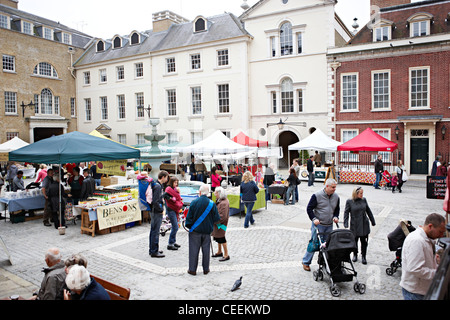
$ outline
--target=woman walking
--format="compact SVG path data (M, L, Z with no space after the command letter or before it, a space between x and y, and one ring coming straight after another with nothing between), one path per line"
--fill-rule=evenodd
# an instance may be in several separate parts
M291 204L294 205L296 201L295 194L295 190L297 189L297 185L300 184L300 180L298 178L296 174L296 170L294 168L290 168L289 172L290 174L287 180L289 183L288 190L287 188L285 200L285 205L288 205L289 203L290 196L292 195L292 200Z
M169 238L167 249L170 250L177 250L181 246L176 243L176 234L178 230L178 221L177 216L183 205L183 201L180 195L179 186L178 188L179 181L177 177L174 176L169 179L168 185L165 190L166 193L172 197L166 200L166 212L171 224L171 232Z
M344 214L344 227L348 228L349 223L348 222L350 215L350 230L354 233L356 242L358 245L358 239L361 243L361 247L362 263L367 265L366 257L368 242L368 236L370 232L369 219L374 227L375 225L375 220L370 208L369 207L366 198L363 197L363 191L362 187L358 187L353 190L352 195L352 199L348 199L346 203ZM352 260L355 262L357 261L357 256L358 250L357 248Z
M211 191L215 191L215 189L221 185L221 183L222 177L218 174L216 173L217 167L215 166L214 165L211 169Z
M252 214L252 210L255 202L257 198L256 196L259 190L250 171L246 171L243 175L242 182L240 185L240 190L241 198L246 208L246 214L244 222L244 228L249 228L249 221L253 225L255 221Z
M228 252L227 243L225 236L226 231L229 217L229 200L227 199L227 195L225 191L222 187L217 187L214 192L216 199L216 204L220 218L218 222L214 223L214 226L212 234L213 239L218 243L218 251L211 257L223 257L218 261L226 261L230 259Z
M397 188L400 194L402 192L402 188L401 190L404 180L405 175L406 177L405 167L402 163L402 162L401 160L398 161L398 165L396 169L398 180L397 184Z

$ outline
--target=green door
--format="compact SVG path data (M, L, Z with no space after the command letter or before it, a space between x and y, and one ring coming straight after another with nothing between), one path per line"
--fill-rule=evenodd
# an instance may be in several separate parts
M429 142L428 138L411 138L411 156L410 160L411 174L428 174L429 169L428 166L428 156Z

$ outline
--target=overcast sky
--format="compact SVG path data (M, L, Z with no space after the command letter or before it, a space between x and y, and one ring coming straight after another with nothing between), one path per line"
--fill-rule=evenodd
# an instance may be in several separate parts
M152 13L164 10L170 10L192 21L198 14L206 17L228 12L239 16L243 11L240 6L245 0L126 0L70 0L19 0L19 9L60 23L83 32L91 36L107 39L112 38L115 34L128 35L134 30L141 31L152 29ZM350 30L352 30L353 19L357 16L360 27L364 26L369 20L370 0L338 0L336 7L337 13ZM252 6L260 0L247 0L248 5ZM411 0L415 3L420 0ZM294 2L303 0L290 0Z

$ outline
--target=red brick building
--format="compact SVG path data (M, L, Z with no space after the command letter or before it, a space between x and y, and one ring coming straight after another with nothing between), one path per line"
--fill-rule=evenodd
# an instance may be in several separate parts
M360 30L346 46L329 50L328 59L330 67L333 91L330 110L332 115L331 119L335 132L335 139L345 142L370 127L376 132L399 145L398 151L392 154L383 154L385 165L396 165L400 158L410 174L429 174L433 162L437 155L441 155L444 161L450 161L450 83L450 0L431 0L412 3L397 0L389 1L373 0L373 4L391 5L374 11L370 22ZM362 156L340 153L339 160L352 164L363 162ZM375 155L370 155L369 164L374 160ZM378 9L372 5L371 10Z

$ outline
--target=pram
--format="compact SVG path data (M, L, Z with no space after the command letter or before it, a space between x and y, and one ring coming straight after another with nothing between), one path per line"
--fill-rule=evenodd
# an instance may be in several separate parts
M385 190L392 187L391 182L392 177L390 173L386 170L382 173L382 179L380 183L380 184L383 188Z
M396 259L391 263L389 268L386 269L386 275L392 276L397 270L401 265L401 261L402 247L405 239L407 235L416 229L411 225L411 221L407 221L402 219L396 229L387 235L389 250L391 251L395 251Z
M166 213L163 219L161 224L160 231L161 236L163 236L172 229L172 225L169 218ZM177 217L178 222L178 226L179 228L183 227L187 232L188 230L185 225L186 216L188 211L188 207L184 207L184 209L181 209Z
M335 284L341 282L351 282L355 276L356 281L353 287L355 292L359 292L361 294L365 293L365 284L359 282L357 278L357 274L350 257L350 253L355 252L357 249L354 233L347 229L336 229L331 232L326 243L322 242L321 236L318 232L318 236L320 244L319 256L318 258L319 270L313 272L314 281L323 280L324 271L327 273L330 279L330 291L333 296L338 297L341 293L341 289ZM345 263L350 263L351 268L346 267Z

